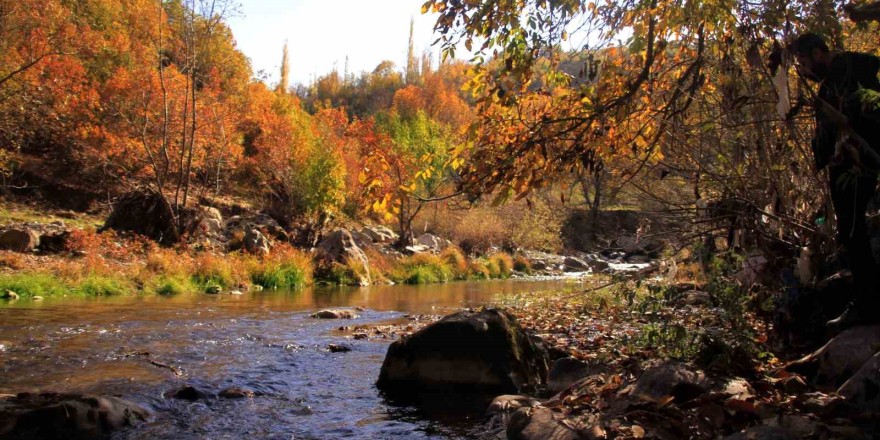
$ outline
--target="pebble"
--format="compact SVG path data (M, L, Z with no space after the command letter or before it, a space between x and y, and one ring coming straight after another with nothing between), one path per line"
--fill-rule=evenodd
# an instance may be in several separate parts
M32 299L34 301L42 301L45 299L41 296L33 296Z

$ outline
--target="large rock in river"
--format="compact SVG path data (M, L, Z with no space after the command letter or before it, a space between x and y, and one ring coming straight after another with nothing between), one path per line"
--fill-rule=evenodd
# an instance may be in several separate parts
M539 339L530 337L519 325L514 317L506 311L498 309L489 309L478 312L466 311L450 315L391 345L382 366L377 386L385 390L404 394L440 390L459 389L475 392L488 392L511 394L534 390L543 384L547 375L549 360L548 352Z
M51 439L80 440L105 438L115 431L126 427L138 425L149 417L149 412L136 404L116 397L106 396L84 396L46 393L37 395L22 394L5 401L0 401L0 438L9 439Z

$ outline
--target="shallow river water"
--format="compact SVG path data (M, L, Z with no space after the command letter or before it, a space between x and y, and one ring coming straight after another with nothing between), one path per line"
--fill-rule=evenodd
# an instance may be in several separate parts
M269 291L232 295L201 295L51 299L42 302L22 301L0 305L0 393L52 391L117 395L149 408L155 415L148 424L118 433L114 438L137 439L219 439L260 438L283 439L388 438L413 439L486 438L483 415L474 412L428 413L387 401L374 385L390 341L353 340L334 330L340 326L389 321L411 314L444 314L463 307L490 306L499 294L565 288L571 281L521 281L517 280L420 286L377 286L366 288L311 288L294 291ZM202 399L195 402L163 398L163 393L189 384L211 395L234 386L257 392L251 399ZM309 314L324 307L364 307L359 319L345 321L311 319ZM350 346L351 352L331 353L325 348L332 343Z

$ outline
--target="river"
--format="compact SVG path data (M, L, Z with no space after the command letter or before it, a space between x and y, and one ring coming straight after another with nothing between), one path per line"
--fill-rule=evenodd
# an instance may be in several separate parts
M115 434L114 439L225 439L254 438L285 439L385 438L418 439L490 438L482 414L465 411L430 413L388 402L374 386L390 340L355 340L336 330L341 326L394 321L408 314L445 314L464 307L490 305L502 294L566 288L572 281L535 281L511 280L473 283L463 282L424 286L317 287L291 291L268 291L231 295L136 296L89 298L63 298L0 304L0 393L38 392L49 391L117 395L147 407L155 414L147 424ZM193 402L162 397L167 392L189 384L211 396L231 386L255 391L255 397L246 399L205 398ZM318 320L309 317L310 313L328 307L363 307L356 320ZM342 344L351 348L350 352L330 353L328 344Z

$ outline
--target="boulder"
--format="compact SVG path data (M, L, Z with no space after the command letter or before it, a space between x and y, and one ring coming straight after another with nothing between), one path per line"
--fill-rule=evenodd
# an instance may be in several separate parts
M260 255L267 255L270 251L270 245L269 241L260 231L255 228L249 228L245 234L242 245L244 250L247 252Z
M360 285L367 285L372 284L369 275L369 263L366 255L362 249L357 246L354 239L349 231L345 229L337 229L325 237L318 245L316 252L316 258L324 267L330 267L333 263L344 264L358 264L363 269L357 272L366 274L365 279L360 281Z
M853 327L833 338L821 348L809 355L790 364L787 369L804 375L810 378L815 385L826 390L833 390L843 384L880 350L880 325Z
M631 389L630 394L643 400L656 402L661 401L671 396L676 403L686 402L708 391L712 384L703 372L692 369L683 363L675 362L665 362L644 371Z
M193 220L193 229L195 233L205 235L212 235L220 233L223 228L223 219L222 215L218 209L213 207L201 206L198 209Z
M443 250L452 245L450 241L439 237L433 234L425 233L420 236L416 239L416 243L421 245L426 246L435 251L439 251Z
M0 249L4 250L8 250L16 252L30 252L36 249L40 244L40 237L38 233L28 228L12 228L0 233Z
M509 440L575 440L586 439L579 432L571 427L569 423L563 423L564 416L553 412L549 408L539 407L535 408L522 408L511 415L506 428L506 433Z
M591 266L585 261L579 258L570 256L565 258L563 263L565 272L582 272L589 271Z
M355 319L359 317L354 310L340 309L325 309L310 315L314 318L323 319Z
M19 299L19 295L15 292L11 290L6 290L2 292L0 292L0 299L15 300Z
M352 237L356 245L362 249L365 249L373 245L373 240L367 235L362 232L358 231L351 231Z
M101 230L113 229L123 231L128 231L151 238L158 242L168 244L177 242L180 238L180 233L177 227L175 215L168 201L159 193L152 191L146 192L132 192L121 197L114 206L113 210Z
M107 437L114 431L131 426L135 426L149 419L149 412L137 404L116 397L104 396L68 395L46 393L37 395L21 394L4 402L0 407L0 438L9 439L98 439Z
M850 378L838 389L838 394L842 396L847 402L865 412L876 413L880 412L880 351L869 360Z
M394 242L399 236L386 226L369 226L364 228L361 232L371 238L372 242L381 244Z
M452 389L499 394L504 393L510 394L534 390L543 384L548 370L549 358L547 350L538 338L529 337L510 313L499 309L487 309L479 312L465 311L447 316L439 321L393 343L389 348L381 369L377 386L390 392L413 393L441 389Z
M495 398L490 404L487 410L488 413L493 414L514 412L522 408L527 408L539 406L540 402L537 400L528 396L518 395L502 395Z
M547 384L549 392L557 393L566 389L573 383L578 381L591 373L591 369L588 363L571 357L557 359L554 363L548 374Z

